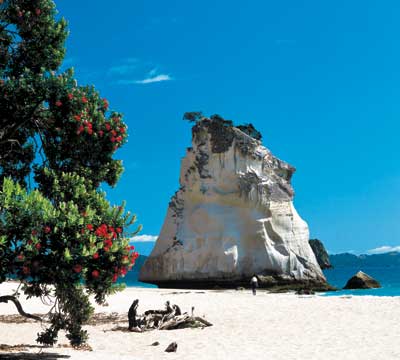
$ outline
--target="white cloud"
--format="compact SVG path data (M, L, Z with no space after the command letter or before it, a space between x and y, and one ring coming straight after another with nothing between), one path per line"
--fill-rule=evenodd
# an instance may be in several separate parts
M135 236L131 238L131 242L155 242L157 240L158 236L159 235L151 235L143 234L145 235L141 235Z
M394 251L400 252L400 246L382 246L380 247L368 250L367 253L370 254L380 254L390 252L396 252Z
M158 74L160 75L152 76L151 76L142 80L138 80L134 81L134 83L139 84L147 84L152 83L165 81L169 81L173 80L173 78L166 74Z

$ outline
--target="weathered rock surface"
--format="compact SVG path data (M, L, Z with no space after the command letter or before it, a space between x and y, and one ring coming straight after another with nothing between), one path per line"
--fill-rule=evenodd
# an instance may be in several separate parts
M322 242L318 239L310 239L309 242L314 254L321 269L327 269L332 268L332 266L330 262L329 256Z
M359 271L359 272L349 279L347 283L344 288L345 289L363 289L376 288L380 288L381 286L379 282L371 277L365 273L361 271Z
M293 205L293 191L290 180L295 169L275 156L257 140L238 129L215 120L203 118L192 129L192 143L181 163L180 188L171 199L163 227L153 250L141 269L139 279L162 287L197 288L248 286L250 278L254 273L265 279L260 285L272 286L278 284L306 283L327 284L325 279L308 242L309 238L308 226L299 216Z

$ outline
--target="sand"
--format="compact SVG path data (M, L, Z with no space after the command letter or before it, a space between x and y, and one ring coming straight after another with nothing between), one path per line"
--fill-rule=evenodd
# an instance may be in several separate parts
M17 351L0 352L0 359L90 359L103 360L120 359L124 360L145 359L277 359L333 359L337 360L356 359L400 359L400 297L343 297L301 296L293 294L270 294L259 291L255 297L248 291L209 291L129 288L108 299L109 307L96 306L96 312L110 312L126 313L133 299L139 298L139 313L149 309L163 308L166 300L179 305L183 311L188 311L195 305L195 315L202 316L215 325L211 327L202 329L188 329L139 333L108 331L117 324L112 323L86 327L90 336L89 344L94 351L84 351L61 347L41 349L35 346L36 335L41 329L40 324L34 323L17 324L0 322L0 346L23 344L31 347ZM20 299L26 311L33 313L45 313L48 308L39 301ZM12 304L0 304L0 315L17 313ZM13 283L5 283L0 286L0 294L8 294L17 286ZM178 344L177 353L164 353L165 348L175 340ZM62 346L69 343L62 334L58 341ZM160 342L159 346L149 346L156 341Z

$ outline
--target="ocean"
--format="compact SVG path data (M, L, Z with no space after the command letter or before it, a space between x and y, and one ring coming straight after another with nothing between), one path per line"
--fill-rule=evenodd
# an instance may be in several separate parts
M359 267L339 267L323 271L329 283L339 289L344 287L348 279L360 270L371 276L380 282L383 287L378 289L355 290L340 290L336 292L329 292L324 294L324 296L335 296L352 295L363 296L367 295L380 296L400 296L400 267ZM138 281L138 273L134 271L130 271L125 278L120 280L120 281L125 283L129 287L157 288L157 286L141 282Z
M350 295L363 296L367 295L380 296L400 296L400 267L390 266L383 267L362 266L358 267L337 267L332 269L324 270L324 273L329 283L339 289L343 288L348 280L360 270L364 272L381 283L382 288L376 289L354 290L342 290L335 292L329 292L324 295L327 296L337 296Z

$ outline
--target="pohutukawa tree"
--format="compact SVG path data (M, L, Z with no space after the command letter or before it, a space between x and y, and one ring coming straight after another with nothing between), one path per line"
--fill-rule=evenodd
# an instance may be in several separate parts
M64 43L67 36L66 23L63 19L57 20L55 6L52 0L0 0L0 283L11 277L21 282L20 290L29 296L45 298L53 295L53 307L45 319L25 313L18 300L18 294L0 294L0 302L13 301L21 314L36 319L49 321L47 329L38 336L38 342L49 345L56 343L59 330L65 330L72 345L80 345L86 341L87 333L81 328L93 312L88 297L91 293L98 303L102 303L107 295L120 289L116 279L124 276L133 265L138 255L129 244L127 228L136 220L121 206L111 206L99 188L101 182L114 186L123 170L121 161L113 159L116 150L126 142L127 128L120 113L108 111L108 102L92 87L77 86L72 69L60 74L58 70L65 53Z

